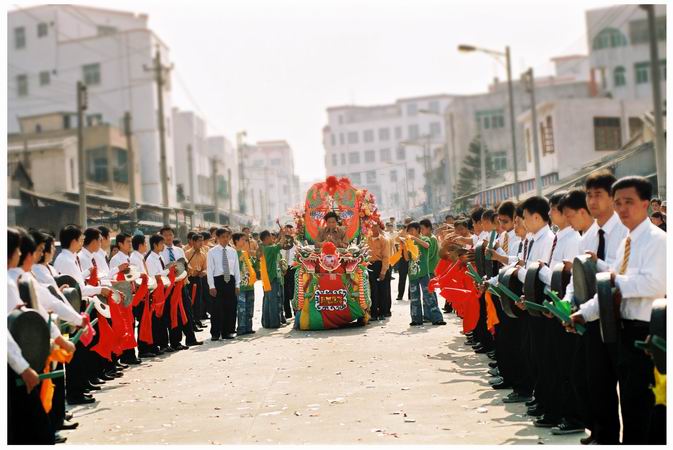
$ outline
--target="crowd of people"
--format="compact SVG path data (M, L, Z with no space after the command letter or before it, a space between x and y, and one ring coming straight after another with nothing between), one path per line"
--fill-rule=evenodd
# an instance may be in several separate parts
M617 180L608 172L596 172L587 178L585 188L558 193L549 198L531 197L517 205L508 200L490 209L477 207L468 215L446 216L444 223L436 225L430 219L376 222L363 238L369 247L370 321L379 321L391 318L392 282L397 277L397 302L409 297L410 326L446 325L438 300L444 298L443 312L457 314L463 321L463 332L476 353L488 354L492 389L512 389L504 403L525 403L536 427L547 427L556 435L591 431L582 444L649 443L665 441L665 423L650 386L654 383L654 366L648 355L633 346L635 341L647 338L652 300L665 297L666 275L665 203L651 198L652 188L648 181L635 176ZM203 344L196 335L209 319L210 339L215 342L252 334L256 281L263 286L261 327L278 328L289 325L294 315L291 303L295 287L295 252L299 239L293 225L279 225L277 230L254 233L247 226L234 233L228 226L188 232L186 242L180 242L169 225L152 235L117 233L113 246L110 229L67 226L55 236L41 230L8 229L8 315L25 307L37 310L49 324L54 347L47 363L51 370L65 369L65 377L50 380L39 378L40 368L31 367L8 332L8 443L52 444L65 441L58 431L79 426L66 411L66 405L91 404L103 384L124 375L124 369L163 354L182 351ZM488 285L499 286L498 275L478 283L467 276L476 246L486 241L488 261L516 269L514 276L523 282L532 262L544 264L538 278L549 287L552 268L559 263L570 264L575 256L588 252L602 271L612 272L614 285L621 291L619 342L607 345L601 341L596 299L575 306L571 281L563 300L572 304L573 313L565 324L548 315L528 316L524 302L515 303L523 313L513 320L489 294ZM328 213L315 245L329 241L342 248L347 244L335 213ZM133 279L132 301L117 302L115 283ZM73 307L64 292L74 287L83 299L79 310ZM64 337L66 328L82 336L79 340ZM575 329L586 325L587 332L580 336ZM57 237L61 249L54 261Z

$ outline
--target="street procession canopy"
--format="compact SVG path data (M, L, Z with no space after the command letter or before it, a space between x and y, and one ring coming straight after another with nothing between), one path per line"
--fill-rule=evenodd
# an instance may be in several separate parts
M347 326L355 322L363 326L368 322L371 303L367 266L368 258L368 248L363 239L369 229L379 218L374 195L365 189L360 189L352 185L349 179L330 176L325 181L314 184L307 192L303 210L298 208L292 212L296 223L298 234L304 242L298 244L294 263L298 268L295 273L295 294L293 300L296 317L297 328L304 330L332 329ZM331 241L324 242L320 248L315 245L318 240L320 229L326 226L324 217L329 212L334 212L338 217L348 244L346 248L338 248Z

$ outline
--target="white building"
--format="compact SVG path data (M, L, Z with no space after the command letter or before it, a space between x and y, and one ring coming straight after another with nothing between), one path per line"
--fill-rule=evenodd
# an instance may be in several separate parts
M162 198L160 179L158 117L158 98L153 72L145 70L144 66L151 66L157 48L161 52L162 64L170 64L169 48L149 29L147 15L74 5L45 5L18 9L8 13L8 132L19 132L18 118L62 110L71 111L76 104L76 81L82 81L88 86L88 107L86 114L88 123L105 122L122 129L122 117L126 111L130 111L141 169L142 187L138 200L146 203L161 204ZM175 205L175 175L171 118L171 90L170 75L166 73L166 82L163 94L165 116L167 169L169 178L169 205Z
M340 106L327 108L328 124L323 130L323 143L325 150L325 165L327 175L348 176L354 185L367 188L376 196L378 207L387 215L400 216L403 212L426 204L427 192L425 186L426 172L432 169L432 155L445 143L445 131L441 114L452 99L450 95L440 94L427 96L400 99L391 104L371 106Z
M652 99L649 44L649 30L646 11L635 4L632 5L622 5L590 10L586 11L586 22L591 68L604 91L608 92L615 99ZM665 99L666 85L666 4L655 5L656 24L662 88L662 93ZM650 103L648 110L653 109Z
M244 202L246 209L245 213L258 220L260 225L264 227L274 226L275 220L287 221L290 217L287 213L290 208L297 206L300 201L299 180L295 174L293 150L285 140L259 141L254 145L244 145L242 151L243 162L244 166L241 181L245 197Z
M605 98L574 98L546 101L537 104L537 112L538 146L540 158L540 172L542 176L554 173L561 179L580 171L588 162L596 160L619 150L643 128L641 113L647 106L647 100L621 100ZM526 160L522 179L529 179L535 177L533 150L532 114L530 110L518 116L518 120L523 127L524 137L523 147Z
M218 177L223 177L225 183L224 188L225 195L219 202L219 209L222 211L232 212L239 211L239 177L238 154L232 142L226 136L209 136L206 141L209 157L217 159L217 169Z

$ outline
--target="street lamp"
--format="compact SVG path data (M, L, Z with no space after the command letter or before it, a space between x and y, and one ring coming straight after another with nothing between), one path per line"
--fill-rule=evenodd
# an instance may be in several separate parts
M514 102L511 69L511 58L509 45L505 47L505 52L485 49L463 44L458 46L458 51L463 52L473 52L477 51L488 54L494 57L499 61L503 56L505 60L507 75L510 117L510 123L512 146L513 167L514 177L514 193L516 200L519 200L518 166L517 159L515 129L515 121Z

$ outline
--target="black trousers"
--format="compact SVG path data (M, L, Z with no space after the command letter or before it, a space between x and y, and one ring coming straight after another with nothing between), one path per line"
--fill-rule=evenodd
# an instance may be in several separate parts
M519 319L515 319L511 318L504 313L500 304L499 298L494 296L493 298L496 309L498 315L499 323L496 327L496 332L494 341L496 356L499 372L505 382L510 385L516 390L516 384L519 366L517 357L519 356L520 324Z
M83 387L89 377L89 372L86 367L87 357L90 350L84 347L85 346L80 341L76 345L76 349L72 359L69 363L65 365L65 384L67 396L72 398L80 396L84 393Z
M176 347L181 344L182 336L182 329L181 318L178 310L178 324L175 328L171 328L171 316L170 311L172 303L174 300L174 296L172 292L170 296L166 301L161 321L163 328L168 332L169 345L172 347Z
M289 318L293 317L293 313L291 305L291 302L294 296L295 286L295 276L296 268L288 267L286 274L284 276L284 309L285 317Z
M382 317L384 314L384 309L383 305L384 301L385 291L384 285L386 281L379 281L378 277L380 276L382 265L382 261L375 261L370 264L369 269L369 279L371 302L371 316L375 318Z
M544 398L546 399L545 410L545 417L549 419L560 420L563 416L564 397L568 395L567 388L565 384L566 380L563 376L561 365L565 365L570 359L571 354L568 353L568 349L561 346L562 333L567 334L559 321L554 318L545 318L540 319L542 322L544 337L543 342L543 352L541 370L541 375L538 380L538 385L544 392ZM562 353L566 357L565 361L559 358Z
M519 385L515 388L516 392L523 395L532 395L535 385L536 369L533 355L531 342L533 338L532 325L532 317L528 314L524 314L517 319L519 322L520 341L518 343L518 352L520 356L521 366L518 372L518 381ZM514 347L517 347L516 342Z
M529 316L530 332L530 358L533 363L534 375L534 395L537 403L541 405L545 411L549 402L548 393L545 389L545 380L542 379L545 375L545 367L546 353L547 349L545 344L546 332L545 326L548 319L544 318Z
M400 300L404 297L407 281L408 269L408 265L409 267L408 261L402 258L397 262L398 277L399 275L398 284L398 290L397 299ZM409 298L408 293L406 298Z
M384 280L384 288L385 292L384 301L382 307L384 316L391 316L392 296L391 290L392 274L392 267L389 266Z
M196 338L194 330L194 320L191 297L191 285L185 285L183 288L183 293L182 298L183 306L188 321L183 325L180 313L178 312L178 322L181 332L185 337L186 343L192 343L196 341Z
M8 398L7 403L7 421L8 445L54 445L55 430L40 401L39 394L41 385L38 385L28 394L25 386L16 386L16 380L20 377L7 365Z
M54 390L52 401L52 408L48 414L52 425L56 429L60 428L63 424L65 419L65 377L58 377L53 379L52 379ZM58 363L54 370L63 370L64 366L62 363Z
M228 334L234 334L237 316L237 299L235 293L235 280L232 275L229 281L225 283L223 274L214 278L215 285L217 292L216 296L214 300L211 315L211 328L210 326L211 337L218 338Z
M153 344L161 348L166 348L169 344L169 339L168 328L165 324L165 319L170 315L170 311L169 304L166 302L164 305L163 313L161 317L157 317L155 312L152 315L152 326Z
M586 420L582 413L586 408L586 381L582 382L576 383L575 374L579 369L575 366L582 363L583 358L578 358L578 348L582 341L581 336L567 332L559 321L556 339L551 345L550 351L556 354L558 372L555 378L554 403L559 405L560 415L569 422L582 424L586 426ZM582 364L583 378L586 380L585 364Z
M473 335L474 339L478 341L483 346L489 349L494 349L493 335L487 330L487 320L486 305L485 296L481 295L479 299L479 318L476 326L474 330Z
M586 341L585 336L580 336L569 333L567 334L573 336L575 341L574 352L570 369L570 378L573 390L575 396L577 417L584 427L593 432L594 426L594 418L591 407L590 396L588 381L586 350Z
M205 297L207 294L207 284L203 283L205 281L203 277L189 277L190 284L189 286L190 298L193 291L194 295L192 299L193 302L191 306L193 319L196 322L200 322L205 316L206 312Z

